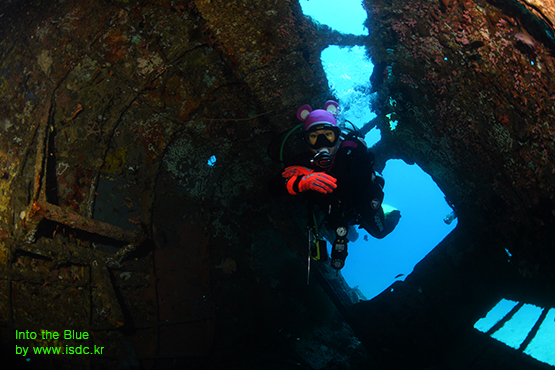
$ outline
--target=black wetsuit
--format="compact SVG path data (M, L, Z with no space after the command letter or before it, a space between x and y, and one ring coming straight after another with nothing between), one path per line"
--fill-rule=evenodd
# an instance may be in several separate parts
M285 166L298 165L306 167L318 172L325 172L337 179L337 188L329 194L323 194L315 191L309 190L302 193L309 203L318 205L325 215L325 219L328 229L333 230L339 226L358 224L374 237L382 239L394 229L387 226L383 210L381 205L384 197L383 188L384 182L383 178L376 176L373 169L374 155L361 143L356 140L350 141L343 141L334 157L331 167L325 170L317 167L309 162L313 155L309 152ZM271 181L269 188L271 194L278 196L288 195L285 179L278 173Z

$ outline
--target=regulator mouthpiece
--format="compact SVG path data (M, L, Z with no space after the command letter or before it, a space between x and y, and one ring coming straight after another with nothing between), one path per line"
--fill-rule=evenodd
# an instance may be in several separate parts
M317 152L313 158L311 159L311 163L321 168L328 168L332 165L333 161L333 157L332 157L327 149L324 149L324 150Z

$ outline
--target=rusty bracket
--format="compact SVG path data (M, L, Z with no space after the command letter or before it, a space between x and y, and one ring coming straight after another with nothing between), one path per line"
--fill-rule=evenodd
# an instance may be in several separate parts
M34 192L31 202L25 211L21 213L21 217L28 231L25 239L27 243L32 243L35 241L39 223L44 219L46 219L77 229L105 237L124 242L129 244L113 256L113 260L108 263L117 266L124 258L136 249L146 238L142 230L130 230L122 228L81 215L74 211L47 202L45 192L45 187L47 151L47 144L51 127L47 119L44 119L43 127L39 134L36 157L34 176Z
M121 327L124 323L124 316L111 281L109 268L121 267L122 261L134 251L147 238L143 230L130 230L118 227L114 225L83 216L72 210L63 208L57 205L49 203L46 198L46 173L48 157L48 147L49 135L52 130L51 119L52 110L48 107L37 127L39 131L34 172L34 180L33 195L29 204L25 210L20 213L21 221L26 231L25 240L28 245L35 242L39 224L42 220L47 219L66 226L118 241L128 243L114 254L91 250L86 250L86 259L92 270L91 284L97 303L107 317L108 323L114 327ZM68 244L67 247L74 250L72 255L81 255L85 250Z
M141 230L130 230L122 228L103 222L82 216L75 212L41 200L37 200L27 208L26 215L26 225L32 226L31 229L27 234L26 241L30 243L34 242L38 224L43 219L47 219L70 227L116 240L131 243L144 240L144 236Z

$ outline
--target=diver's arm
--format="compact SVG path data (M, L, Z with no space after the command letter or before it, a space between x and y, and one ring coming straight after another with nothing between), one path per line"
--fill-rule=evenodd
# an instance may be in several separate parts
M345 154L341 155L342 158L336 158L336 162L332 170L331 175L337 178L337 183L339 188L345 188L352 189L368 183L372 181L374 173L373 166L373 154L362 148L351 154L354 158L350 158Z
M310 160L311 156L307 153L304 153L291 160L285 163L284 164L284 168L281 172L274 175L270 180L268 186L268 191L270 195L279 197L289 195L287 188L288 177L284 177L284 172L287 173L286 170L292 166L297 166L310 167Z
M281 175L282 179L285 181L285 187L288 194L295 195L307 191L313 191L324 194L331 193L337 187L335 178L323 172L315 172L307 167L299 166L291 166L286 168ZM272 179L271 184L274 187L269 191L275 195L282 195L283 182L280 182L276 179Z

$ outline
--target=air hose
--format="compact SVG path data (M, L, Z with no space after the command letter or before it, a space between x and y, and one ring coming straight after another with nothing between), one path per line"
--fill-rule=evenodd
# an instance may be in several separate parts
M279 155L279 159L282 164L282 166L284 166L283 159L283 151L285 144L285 143L291 134L296 130L300 128L303 123L301 123L290 130L284 138L281 145Z

